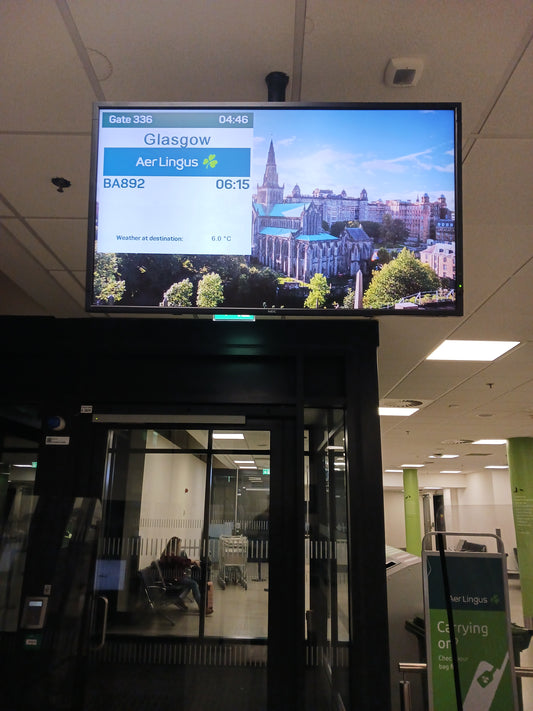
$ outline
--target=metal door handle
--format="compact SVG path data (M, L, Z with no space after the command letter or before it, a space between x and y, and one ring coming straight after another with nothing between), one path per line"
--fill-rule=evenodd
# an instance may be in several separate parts
M91 651L97 651L103 648L105 641L107 629L107 625L108 605L109 607L108 599L104 596L97 596L95 599L95 604L97 604L100 600L103 605L103 612L101 630L100 640L95 646L91 646Z

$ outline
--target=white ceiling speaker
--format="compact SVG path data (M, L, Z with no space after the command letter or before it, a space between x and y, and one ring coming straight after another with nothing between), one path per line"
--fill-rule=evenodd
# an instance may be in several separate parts
M420 79L423 70L424 64L423 60L419 58L391 58L386 68L384 80L386 85L392 87L408 87L415 86Z

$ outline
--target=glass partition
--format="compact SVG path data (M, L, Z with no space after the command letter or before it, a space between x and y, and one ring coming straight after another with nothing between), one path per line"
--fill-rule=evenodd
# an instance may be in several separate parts
M28 538L32 518L38 498L24 487L18 487L13 497L7 518L3 522L0 549L0 632L13 632L17 630L20 611Z
M213 434L213 457L211 487L209 530L209 552L212 565L218 613L206 628L206 634L228 638L266 641L268 634L268 559L270 492L270 432L261 430L247 431L245 440L216 439L217 430ZM266 663L266 645L261 649L256 644L254 654Z
M346 675L348 667L348 644L350 637L348 562L347 492L344 423L343 410L323 409L308 409L306 413L306 495L307 499L306 582L306 607L308 668L317 672L311 679L310 694L332 693L347 702L349 695Z

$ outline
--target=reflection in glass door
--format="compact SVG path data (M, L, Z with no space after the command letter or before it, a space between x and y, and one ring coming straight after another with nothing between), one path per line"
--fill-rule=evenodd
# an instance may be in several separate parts
M306 498L307 502L306 541L306 585L307 665L310 672L307 694L310 699L320 699L321 708L350 708L348 681L350 626L349 603L347 494L344 412L339 409L317 409L306 410Z
M194 709L213 707L220 709L266 709L269 577L270 431L241 427L172 428L158 425L138 429L109 429L105 471L103 528L95 579L96 592L108 600L106 644L92 652L84 709L148 707ZM143 684L134 683L142 674Z

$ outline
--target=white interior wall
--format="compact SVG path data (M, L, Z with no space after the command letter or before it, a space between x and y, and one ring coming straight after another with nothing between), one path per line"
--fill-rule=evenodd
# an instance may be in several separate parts
M387 545L404 550L406 543L404 505L404 496L402 491L389 490L385 490L384 495L385 521L385 540Z
M458 493L455 513L458 519L459 531L482 533L495 533L500 530L505 549L509 557L508 562L510 571L516 568L513 550L516 544L509 475L508 470L502 471L494 471L467 475L467 487Z
M445 512L445 523L448 530L453 531L460 531L458 500L461 489L444 489L443 493Z
M443 488L446 524L447 530L468 533L495 533L496 529L500 529L508 559L509 569L513 570L517 567L513 551L516 543L508 470L495 471L462 475L460 488ZM385 540L388 545L398 548L405 548L406 543L405 530L404 499L402 491L385 489L384 494L385 516ZM421 535L423 535L422 491L421 493Z
M141 567L148 564L160 555L169 538L178 536L183 540L182 547L191 558L199 558L199 546L202 530L204 510L206 462L191 454L172 454L146 454L144 469L139 531L143 544L140 563Z

